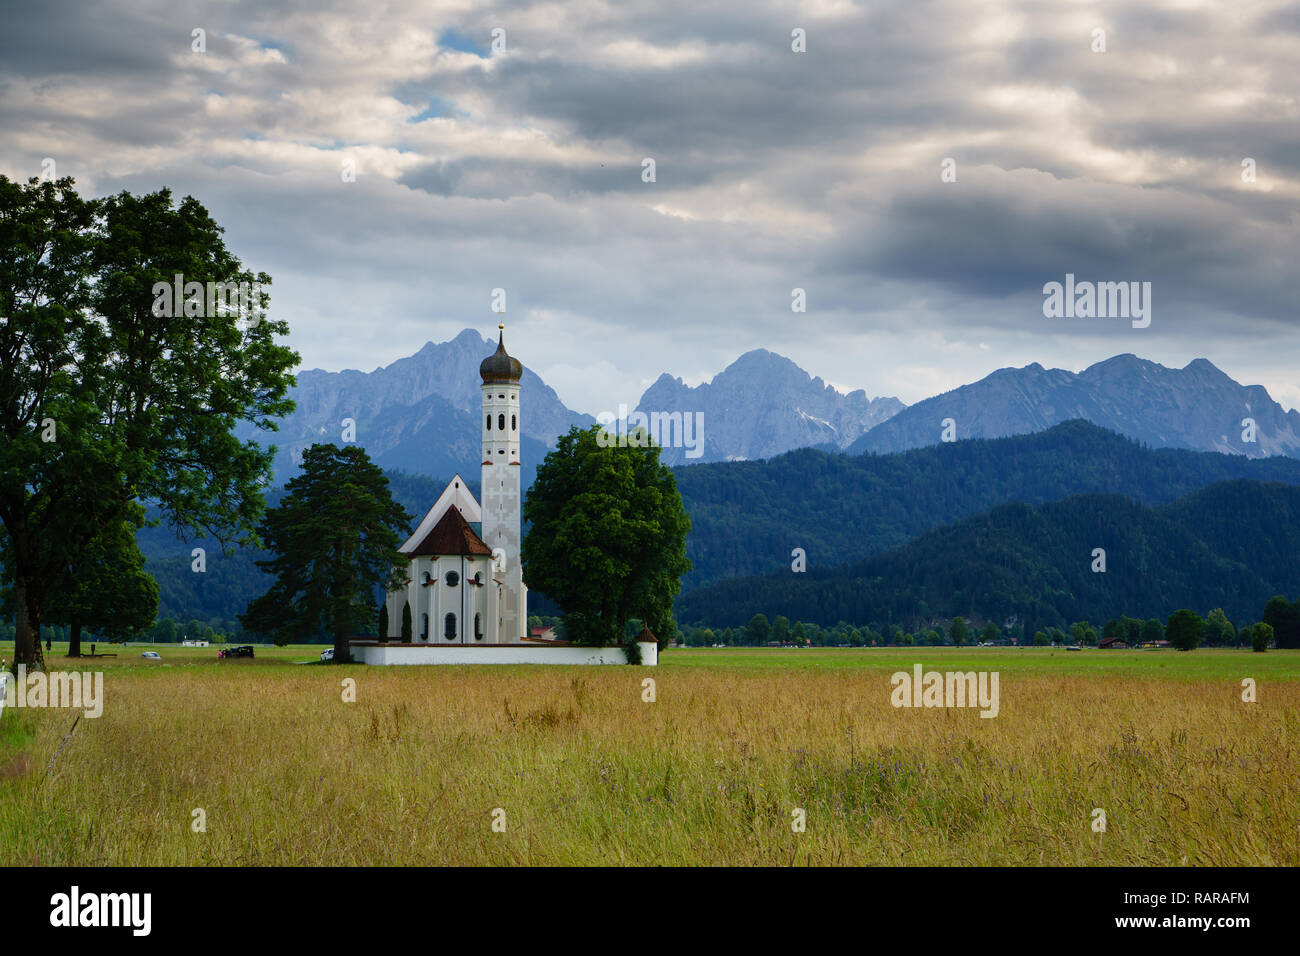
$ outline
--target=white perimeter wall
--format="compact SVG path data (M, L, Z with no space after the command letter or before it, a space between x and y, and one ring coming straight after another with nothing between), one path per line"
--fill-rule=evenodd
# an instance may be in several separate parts
M596 648L575 646L517 645L485 645L363 644L353 643L350 648L355 661L373 665L488 664L550 664L573 665L600 664L627 664L625 651L619 647ZM656 644L642 643L642 665L656 666L658 649Z

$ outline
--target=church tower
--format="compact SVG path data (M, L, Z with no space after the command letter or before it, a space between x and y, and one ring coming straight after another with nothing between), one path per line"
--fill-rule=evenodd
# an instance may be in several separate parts
M494 552L493 583L499 589L497 641L516 644L527 635L526 598L520 559L521 541L520 383L523 369L520 362L506 353L503 341L503 325L499 325L499 342L495 353L483 360L480 366L483 402L482 461L481 484L482 540Z

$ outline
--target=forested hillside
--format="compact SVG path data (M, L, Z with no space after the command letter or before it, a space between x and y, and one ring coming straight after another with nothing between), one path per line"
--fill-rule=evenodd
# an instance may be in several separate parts
M677 603L679 621L717 626L743 625L756 612L829 626L841 621L909 628L926 621L957 616L1003 624L1015 617L1033 634L1033 629L1122 616L1163 618L1182 606L1203 612L1221 607L1232 620L1256 619L1270 596L1300 591L1300 486L1235 480L1209 488L1158 509L1119 495L1085 495L1038 506L1017 502L927 533L899 549L833 568L775 574L721 582L684 595ZM1095 548L1105 549L1106 571L1093 571Z
M684 591L714 581L790 567L792 548L806 550L809 568L827 568L895 548L929 530L1016 500L1036 504L1088 493L1121 494L1148 505L1162 504L1218 482L1241 477L1300 484L1300 460L1283 457L1250 460L1242 456L1174 449L1152 449L1078 419L1032 435L955 442L890 455L845 455L802 449L766 461L701 464L676 469L677 482L693 524L687 551L696 568L684 581Z
M237 549L230 555L223 554L219 543L211 539L197 539L191 542L180 541L166 527L142 528L136 539L147 560L145 568L159 582L160 596L159 618L182 620L196 619L205 622L233 622L236 616L244 611L249 601L266 592L272 579L253 563L264 556L262 552L250 549ZM440 495L450 477L443 481L401 472L387 472L393 497L411 514L413 527ZM206 570L200 573L193 570L193 547L204 547ZM274 507L283 495L281 488L267 495L268 507ZM476 472L472 477L463 476L477 498L478 482Z

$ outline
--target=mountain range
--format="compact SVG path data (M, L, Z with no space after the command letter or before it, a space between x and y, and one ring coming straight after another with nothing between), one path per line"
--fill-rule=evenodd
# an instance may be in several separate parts
M291 395L298 408L278 422L278 432L264 432L246 424L235 430L238 437L276 445L275 484L282 484L296 472L302 450L316 442L342 443L345 419L355 422L355 439L381 467L449 480L453 474L477 475L481 452L479 364L497 345L468 328L446 343L426 343L417 353L370 372L308 370L299 374ZM521 384L528 403L521 422L521 451L526 488L545 454L571 426L586 427L596 422L591 416L569 410L535 372L525 367Z
M912 405L857 439L848 449L850 453L893 452L939 443L945 420L952 420L956 438L996 438L1038 431L1071 419L1082 419L1155 447L1173 447L1265 457L1272 455L1300 456L1300 411L1282 409L1261 385L1242 386L1204 358L1195 359L1182 369L1174 369L1125 353L1090 366L1077 374L1061 369L1047 369L1036 363L1020 368L1002 368L980 380ZM1254 421L1254 441L1243 440L1248 418Z
M1256 458L1278 455L1300 457L1300 412L1284 410L1261 385L1242 386L1203 358L1176 370L1124 353L1076 372L1033 365L998 370L979 380L909 406L892 397L869 397L862 388L844 394L782 356L760 349L745 353L710 380L694 387L664 373L643 393L636 411L691 414L704 424L699 454L682 447L664 447L661 459L672 466L768 459L799 448L882 454L941 444L945 420L952 420L951 438L995 438L1039 432L1068 420L1082 419L1150 446L1224 452ZM239 437L276 445L275 478L278 485L293 475L301 451L315 441L343 441L344 419L355 422L355 438L383 468L442 479L477 468L480 441L478 364L496 345L468 328L446 343L426 343L417 353L370 372L309 370L300 373L292 393L298 409L280 421L278 433L261 432L246 424L236 431ZM589 427L596 419L566 407L552 388L525 364L522 456L526 488L546 452L571 426ZM1245 441L1243 419L1252 419L1255 442Z
M845 394L811 376L788 358L760 349L745 353L710 381L693 387L665 373L645 391L636 411L701 413L704 426L703 453L692 460L681 447L664 447L660 459L669 464L766 458L800 447L823 447L844 450L875 426L906 408L896 397L870 398L862 388Z

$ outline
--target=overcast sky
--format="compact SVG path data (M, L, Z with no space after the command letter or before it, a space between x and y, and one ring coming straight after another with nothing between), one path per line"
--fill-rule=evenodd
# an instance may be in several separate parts
M507 290L507 345L581 412L629 406L662 371L696 384L754 347L780 352L835 385L913 402L1007 366L1034 363L1072 369L1127 351L1177 368L1202 355L1245 384L1262 384L1286 407L1300 406L1296 283L1300 254L1300 7L1282 2L809 2L356 2L43 2L4 5L0 27L0 171L13 178L39 175L47 156L88 195L170 188L200 199L226 228L228 246L251 268L272 274L272 313L288 321L304 367L373 369L469 326L493 333L492 289ZM1152 282L1152 324L1142 330L1121 319L1045 319L1042 287L1069 273L1081 280ZM806 289L807 313L791 313L791 289ZM941 181L944 159L955 160L956 182ZM806 52L792 51L794 29L806 31ZM654 159L656 182L643 182L643 159ZM205 30L206 52L192 52L196 28ZM1243 181L1244 159L1254 160L1255 182Z

